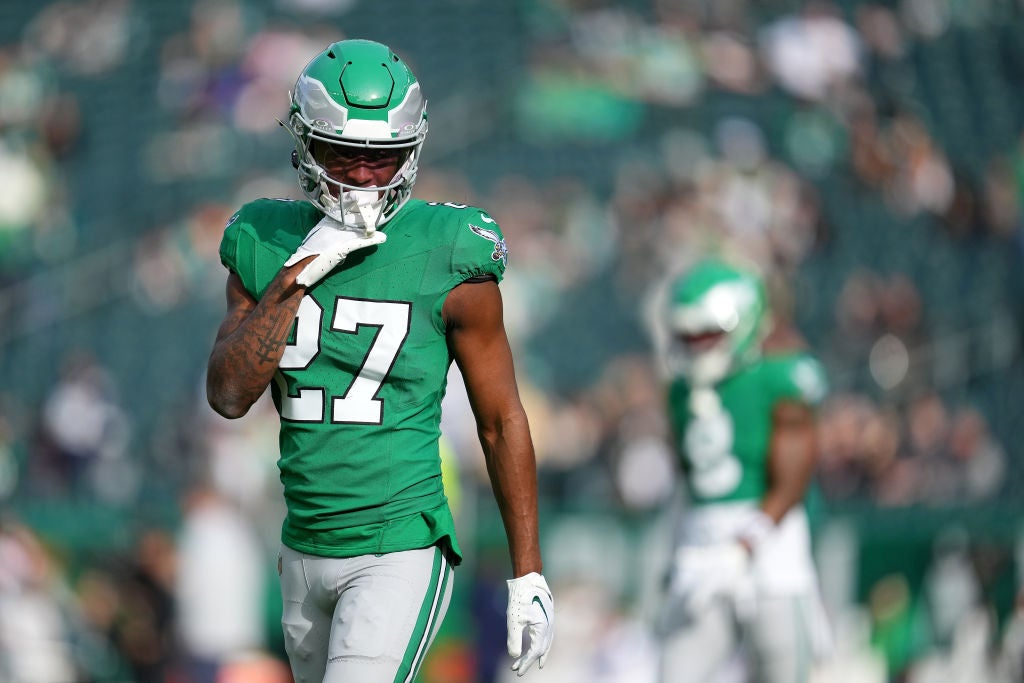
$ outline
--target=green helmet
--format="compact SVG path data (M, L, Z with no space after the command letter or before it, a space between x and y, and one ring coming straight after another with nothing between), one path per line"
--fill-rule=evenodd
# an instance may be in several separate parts
M366 40L345 40L332 44L310 61L299 76L290 94L291 104L286 128L294 138L296 147L293 157L301 188L311 203L336 220L372 231L390 219L410 198L416 178L420 150L427 132L426 104L415 76L406 64L386 45ZM389 183L372 189L346 184L330 176L318 160L316 150L330 147L343 153L346 147L392 151L402 155L397 173Z
M667 328L671 337L669 345L669 360L672 371L685 377L694 385L710 386L719 382L759 357L767 313L766 294L763 282L755 273L737 268L718 259L705 259L692 266L672 284L667 315Z

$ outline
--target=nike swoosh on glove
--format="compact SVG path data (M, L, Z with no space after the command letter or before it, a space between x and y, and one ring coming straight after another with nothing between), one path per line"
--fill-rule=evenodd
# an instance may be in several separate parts
M509 596L507 612L507 647L509 655L514 658L511 668L521 677L530 667L534 661L538 661L539 667L543 667L553 640L554 630L554 615L552 594L543 576L534 571L524 576L507 581ZM528 635L528 647L523 655L523 640L524 630Z
M364 230L349 228L326 215L318 224L311 229L302 243L284 265L290 266L311 255L317 255L303 269L295 279L298 284L309 287L316 283L344 261L347 256L354 251L383 243L386 239L386 235L376 230L367 235Z

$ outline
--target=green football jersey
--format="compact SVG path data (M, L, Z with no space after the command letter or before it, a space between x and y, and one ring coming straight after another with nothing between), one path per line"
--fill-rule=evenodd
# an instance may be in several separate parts
M420 548L439 543L448 546L456 563L461 558L452 517L442 485L439 451L441 403L451 362L441 312L448 292L468 278L489 275L501 281L508 257L500 229L485 212L470 206L410 201L381 230L388 236L384 244L353 252L338 268L308 290L299 307L288 345L270 388L281 420L279 465L287 507L281 541L295 550L323 556L343 557ZM257 300L322 214L309 203L283 200L259 200L246 205L228 221L220 251L223 264L239 276L247 291Z
M765 357L727 378L703 395L696 395L683 379L676 380L669 386L668 403L670 420L682 461L685 483L692 501L698 504L731 501L761 500L767 488L766 471L773 410L777 402L787 399L816 406L826 394L826 375L819 362L807 354L797 353Z

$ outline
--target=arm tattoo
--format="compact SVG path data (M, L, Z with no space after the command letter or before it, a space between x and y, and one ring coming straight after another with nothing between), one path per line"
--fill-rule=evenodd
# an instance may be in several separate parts
M269 329L262 333L258 333L256 341L257 346L255 350L256 358L263 363L278 364L283 353L283 349L287 346L287 336L295 316L289 316L280 311L274 311L268 321Z
M208 365L208 393L215 407L220 407L222 413L242 414L263 392L272 380L287 346L288 338L302 295L300 291L283 295L279 282L275 280L255 307L241 305L228 315L222 326Z

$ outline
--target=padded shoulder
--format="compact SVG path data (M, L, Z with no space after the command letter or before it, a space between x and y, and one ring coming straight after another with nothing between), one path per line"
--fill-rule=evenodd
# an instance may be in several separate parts
M806 353L790 353L779 355L771 355L764 358L762 370L765 374L765 379L778 399L789 399L815 406L823 401L828 391L827 375L823 366L817 359Z
M242 206L227 222L220 246L220 258L225 267L239 275L248 291L258 297L289 256L294 252L308 231L321 217L320 212L308 202L276 199L259 199Z
M414 216L422 219L432 227L433 239L443 240L451 245L450 264L451 271L456 280L461 281L473 277L488 275L501 281L508 263L508 250L503 233L495 220L485 211L477 207L453 203L419 202L413 208Z

